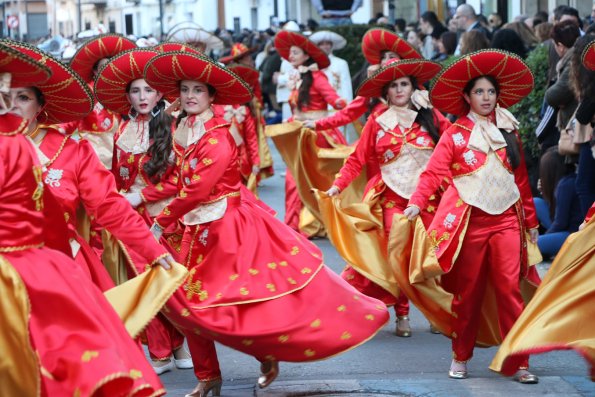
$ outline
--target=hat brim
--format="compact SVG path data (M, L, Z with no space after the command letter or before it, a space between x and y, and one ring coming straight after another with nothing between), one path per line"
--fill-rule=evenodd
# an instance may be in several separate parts
M362 38L362 52L367 61L372 65L380 64L382 57L382 52L387 51L395 52L401 59L421 59L423 58L407 41L402 39L395 33L383 28L374 28L367 31Z
M172 52L176 51L183 52L187 52L199 54L203 53L198 49L189 44L173 41L168 42L164 42L157 45L152 48L163 53L168 52Z
M309 39L317 45L324 41L333 42L333 47L332 45L333 50L339 50L345 47L347 43L346 39L342 36L335 32L325 30L323 31L317 31L310 35Z
M156 56L145 66L145 80L151 86L168 96L179 96L180 89L179 85L182 80L198 81L212 86L216 91L213 103L220 104L240 104L249 102L252 96L252 91L237 75L226 68L219 65L206 56L184 52L168 52Z
M299 33L288 31L280 31L275 37L274 45L281 57L289 61L289 54L292 46L297 46L310 56L320 69L326 69L330 64L330 60L326 54L313 42L306 37Z
M499 87L498 105L507 108L519 102L533 90L534 78L531 71L521 58L514 54L501 50L488 49L475 52L462 56L439 74L436 79L430 93L431 101L434 106L443 112L459 116L466 115L469 111L469 106L463 95L463 90L470 80L479 77L489 75L497 80Z
M106 108L119 114L127 114L132 106L127 98L127 88L132 81L139 79L144 79L144 69L149 60L161 52L151 49L133 49L125 52L112 58L100 71L95 82L94 89L97 100ZM176 98L169 97L170 102Z
M94 78L93 69L96 63L100 60L106 58L110 58L130 49L137 48L135 42L123 36L115 34L104 34L93 38L84 43L77 51L71 59L70 63L70 67L82 77L86 82L92 82Z
M174 31L167 37L167 41L172 41L190 44L197 43L202 43L205 47L205 53L208 53L212 50L219 50L224 48L224 42L220 38L205 30L200 28L188 27L183 27Z
M0 73L9 73L11 76L11 86L20 87L43 83L48 80L51 74L51 70L46 66L38 62L15 49L4 44L0 44Z
M251 54L253 51L252 49L248 49L245 51L243 51L233 56L231 55L219 58L219 60L218 61L226 65L231 63L237 61L247 55Z
M93 108L93 96L88 86L76 72L50 55L34 47L24 43L6 39L1 42L28 56L48 67L51 71L52 75L46 82L34 85L42 92L46 103L44 109L38 117L39 123L56 124L80 120L90 113Z
M595 71L595 40L594 40L583 50L582 57L582 62L584 66L588 69L592 71Z
M439 73L442 68L440 64L432 61L412 59L408 59L392 63L376 72L375 74L363 81L357 91L357 96L370 97L381 97L384 87L391 82L397 79L408 76L414 77L420 85L430 80Z
M257 96L261 101L262 97L262 93L259 78L260 78L260 74L258 70L254 68L247 66L239 64L232 64L227 67L244 81L252 90L255 96Z

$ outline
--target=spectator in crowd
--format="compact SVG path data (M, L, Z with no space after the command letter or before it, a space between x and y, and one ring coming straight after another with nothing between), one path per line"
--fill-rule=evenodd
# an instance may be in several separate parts
M350 102L353 98L353 92L351 82L351 76L347 62L343 59L338 57L333 54L333 50L345 47L347 41L342 36L334 32L325 30L321 30L316 32L310 36L310 40L314 42L323 52L327 54L330 60L330 66L324 70L329 82L341 97Z
M533 49L538 43L539 41L529 26L522 22L512 22L504 25L503 26L504 29L510 29L516 32L519 37L522 41L526 49L529 50Z
M259 67L263 99L267 108L266 117L267 124L272 124L281 122L282 109L277 100L276 93L276 87L277 85L273 78L274 74L279 71L281 64L281 58L280 56L274 47L274 43L272 40L265 48L266 56Z
M406 23L405 19L401 18L397 18L396 20L395 18L395 31L402 39L404 35L406 28Z
M583 23L582 19L581 19L577 9L569 6L564 6L561 11L560 22L562 22L568 20L572 21L577 24L581 31L581 36L585 33L582 31L583 27Z
M500 29L503 23L502 18L499 14L494 12L489 15L488 20L489 27L492 34L492 35L499 29Z
M538 237L538 246L544 258L553 259L570 233L576 232L583 218L581 213L579 199L575 187L576 176L575 165L566 163L564 156L559 155L556 147L550 147L540 160L540 185L543 198L534 198L536 208L540 208L538 215L541 225L546 228L546 232Z
M505 50L516 54L522 58L526 58L527 50L528 50L520 37L515 31L511 29L503 28L496 31L491 42L491 46L492 48Z
M490 43L487 37L481 31L477 30L472 30L463 33L460 38L459 43L460 51L460 55L468 54L469 53L488 48L490 47Z
M458 33L458 27L456 19L453 17L446 20L446 25L448 30L455 33Z
M456 20L457 26L460 31L469 32L475 30L481 33L485 36L486 40L489 44L489 40L491 37L490 33L485 27L481 25L474 8L468 4L463 4L457 7L456 12L453 18ZM463 52L461 50L461 46L462 36L460 41L456 51L455 50L455 55L459 55Z
M436 43L438 51L437 56L432 60L446 64L454 56L454 52L456 48L457 42L457 34L453 32L447 31L442 33Z
M548 13L544 11L539 11L534 15L533 20L533 27L534 29L542 23L548 22Z
M551 33L553 29L553 24L549 22L543 22L536 26L534 30L539 43L543 43L551 37Z
M344 25L348 25L352 23L351 19L351 15L356 12L358 8L362 7L363 0L310 0L313 6L322 18L321 25L323 27L337 26Z
M417 52L421 53L421 49L423 44L423 42L420 36L420 32L416 29L412 29L407 32L406 40Z
M586 20L588 23L590 25L594 23L595 23L595 1L594 1L592 6L592 10L590 15L586 18Z
M437 38L439 38L441 34L447 30L445 26L439 21L437 15L432 11L426 11L420 16L419 27L421 31L425 36L423 40L423 44L421 48L421 53L424 58L429 59L433 59L437 54L433 38L434 32Z

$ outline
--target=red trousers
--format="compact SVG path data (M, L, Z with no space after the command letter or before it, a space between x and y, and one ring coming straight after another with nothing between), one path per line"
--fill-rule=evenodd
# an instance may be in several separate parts
M521 264L521 241L519 221L514 206L499 215L491 215L473 206L468 225L459 255L450 272L444 276L454 295L452 310L457 315L453 328L456 334L452 339L452 346L454 358L459 361L467 361L472 357L478 331L482 304L488 280L493 287L498 304L497 309L498 322L501 335L505 337L524 308L524 302L521 295L519 283ZM527 367L528 357L520 366Z
M173 352L182 346L184 341L184 337L160 312L148 325L144 332L147 339L147 344L151 359L156 360L167 360L172 356Z
M221 373L218 359L214 341L197 334L188 334L186 337L193 363L195 376L201 381L207 381L219 378L221 378Z
M286 170L285 189L285 216L284 220L286 224L294 230L299 232L299 222L300 212L303 205L300 198L298 193L296 184L294 179L289 169Z

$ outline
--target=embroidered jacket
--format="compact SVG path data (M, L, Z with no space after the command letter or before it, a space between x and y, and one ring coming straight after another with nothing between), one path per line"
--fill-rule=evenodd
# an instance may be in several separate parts
M322 130L336 128L346 125L362 117L368 110L368 104L370 99L365 97L358 96L344 108L327 117L316 121L316 130ZM386 104L380 102L372 109L371 114L379 113L380 114L387 109Z

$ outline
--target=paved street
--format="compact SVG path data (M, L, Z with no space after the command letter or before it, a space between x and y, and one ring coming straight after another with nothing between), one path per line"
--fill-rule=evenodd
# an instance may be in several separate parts
M595 396L595 384L588 379L588 369L583 359L575 352L558 352L534 357L531 362L533 372L541 377L539 385L521 385L491 371L487 368L497 349L476 349L474 359L469 363L470 378L466 380L452 380L446 377L451 358L450 341L444 336L431 334L427 322L418 310L412 307L411 320L413 335L409 338L399 338L394 335L394 311L390 322L368 343L342 355L328 360L304 364L280 363L280 377L268 389L260 390L254 386L259 373L259 363L253 358L219 345L218 352L224 381L222 395L228 397L257 396L261 397L310 396L462 396ZM260 189L261 198L279 212L278 218L283 219L284 178L280 176L285 166L275 150L275 176L264 181ZM196 382L192 370L175 370L160 376L171 397L183 396L194 388ZM339 273L344 265L342 261L328 240L315 240L316 244L324 251L326 264ZM541 266L540 273L546 272L547 266Z

